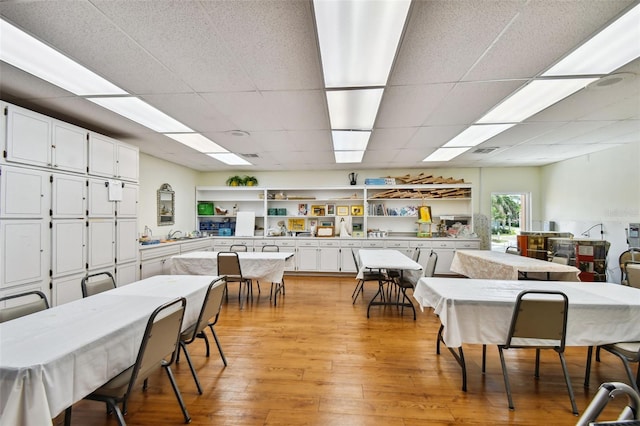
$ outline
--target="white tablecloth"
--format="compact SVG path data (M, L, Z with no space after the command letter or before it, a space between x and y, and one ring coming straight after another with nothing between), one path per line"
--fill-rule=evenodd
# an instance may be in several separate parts
M550 273L553 280L566 281L580 281L578 276L581 271L575 267L528 257L487 250L456 250L450 269L452 271L470 278L484 279L518 280L518 272L538 274L542 279L546 279L546 273Z
M374 270L403 270L403 276L415 284L422 275L422 266L397 250L389 249L361 249L358 253L360 260L361 267L356 277L358 279L363 278L363 273L369 269Z
M266 282L281 283L284 275L285 269L294 266L294 254L290 252L237 252L239 257L243 277ZM170 259L170 270L172 274L217 275L217 256L218 252L212 252L193 252L175 256Z
M420 278L414 292L414 297L422 308L432 307L444 326L443 338L448 347L460 347L463 343L474 344L502 344L506 341L517 294L526 289L554 290L564 292L569 300L566 346L590 346L622 341L640 341L640 290L611 283L583 283L552 281L524 281L442 278Z
M69 406L81 399L134 363L148 317L158 306L177 297L187 298L184 327L197 319L208 285L218 277L206 276L156 276L86 298L78 300L0 324L0 425L51 425L51 420Z

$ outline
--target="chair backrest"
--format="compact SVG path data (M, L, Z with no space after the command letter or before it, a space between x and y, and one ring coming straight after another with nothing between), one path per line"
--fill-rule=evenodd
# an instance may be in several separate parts
M565 346L566 328L568 309L568 298L564 293L557 291L525 290L518 294L505 347L558 347L563 351ZM512 345L512 338L521 339L541 339L549 342L549 344L524 344L520 342Z
M564 265L568 265L569 263L569 259L568 255L560 253L554 253L552 257L551 262Z
M186 299L181 297L160 306L154 310L147 323L130 381L129 381L127 394L129 393L137 380L145 379L163 365L171 365L175 359L177 349L183 320L186 303ZM166 357L170 357L169 361Z
M263 252L279 252L279 247L276 245L264 245L261 250Z
M640 289L640 262L636 261L637 262L627 261L625 264L626 282L629 286Z
M248 251L248 247L245 245L241 244L237 244L235 245L231 245L229 250L235 252L246 252Z
M414 250L412 257L412 261L413 260L418 263L421 255L421 249L418 247L417 246Z
M241 268L239 258L237 252L219 252L217 255L217 267L218 271L217 275L222 276L226 276L233 277L237 278L242 276Z
M31 291L22 293L11 295L0 298L0 302L3 302L11 300L8 304L9 306L0 308L0 323L14 319L43 310L48 309L49 305L45 295L39 291Z
M360 265L358 255L356 254L355 249L352 248L351 251L354 262L356 269L357 272L360 271Z
M521 252L517 247L513 246L509 246L507 247L506 248L505 253L517 255L520 255L521 253Z
M432 250L429 255L428 261L426 266L424 270L424 277L433 277L435 272L436 266L437 264L438 256L436 252Z
M100 272L83 277L81 281L81 285L83 297L88 297L117 287L113 275L109 272Z
M217 278L209 284L197 321L193 326L188 327L189 333L185 340L193 341L199 333L207 327L211 318L217 317L220 311L222 303L225 287L225 279Z

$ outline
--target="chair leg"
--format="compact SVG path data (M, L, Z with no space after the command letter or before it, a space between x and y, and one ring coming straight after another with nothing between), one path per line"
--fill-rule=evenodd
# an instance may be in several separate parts
M592 358L593 350L593 346L589 346L587 349L587 358L585 370L585 374L584 387L587 388L589 387L590 377L590 373Z
M358 296L362 291L363 293L363 286L364 282L363 280L359 280L357 283L355 288L352 294L352 304L356 304L355 303L357 300Z
M71 420L72 410L72 406L69 406L65 411L65 413L64 426L71 426Z
M540 354L540 349L536 347L535 369L534 377L537 379L539 379L539 372Z
M486 346L487 345L483 344L482 351L482 374L485 374L486 370Z
M573 391L569 374L568 373L566 362L563 352L558 352L562 366L566 384L570 399L572 407L572 411L574 415L578 416L578 410L576 405Z
M444 328L444 327L441 323L441 325L438 332L436 343L436 354L440 355L440 343L443 339L442 335Z
M202 389L196 372L191 359L187 348L185 343L181 341L180 340L179 345L179 346L183 351L187 360L189 367L195 382L199 394L203 394Z
M169 365L163 365L164 368L170 380L173 389L177 399L179 403L186 423L190 423L191 419L189 414L187 410L180 392L171 369Z
M509 409L514 410L514 406L511 394L510 384L509 382L507 369L504 357L503 350L502 346L499 345L498 347L500 358L502 369L504 381L508 399Z
M116 401L110 398L105 401L109 410L114 413L117 419L118 423L119 426L126 426L126 424L123 413L126 413L126 411L121 411ZM123 407L125 407L124 403L127 401L123 402Z
M205 341L206 353L206 357L209 357L210 355L210 347L208 339L205 332L203 331L199 333L198 333L196 337L201 338Z
M213 327L213 324L209 324L209 327L211 331L219 351L222 360L225 366L227 366L227 361L225 356L218 338L216 333Z

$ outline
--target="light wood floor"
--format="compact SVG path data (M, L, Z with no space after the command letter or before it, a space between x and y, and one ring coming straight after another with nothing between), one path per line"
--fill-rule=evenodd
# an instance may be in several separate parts
M572 415L558 357L553 351L543 351L540 380L533 379L534 351L524 350L506 351L516 411L508 410L498 355L495 347L488 347L487 375L480 372L481 346L464 346L468 364L468 392L460 391L460 367L446 350L438 357L434 344L439 322L431 311L419 312L416 322L406 309L403 317L393 308L372 307L370 320L366 318L366 305L375 292L375 284L366 284L365 297L352 306L350 297L356 281L352 278L289 277L286 281L286 294L275 307L268 301L268 283L262 283L262 297L240 311L235 297L223 306L220 321L216 328L229 363L225 369L214 345L211 358L204 357L204 345L200 340L189 346L204 389L204 395L198 395L185 360L174 366L174 371L194 425L434 425L473 424L512 425L535 424L574 425L579 418ZM129 425L182 425L182 416L166 375L160 374L151 378L147 392L136 391L130 400L126 418ZM582 413L603 381L627 381L620 360L603 353L602 362L594 364L589 390L583 387L586 348L567 348L567 358L578 407ZM82 401L74 405L72 425L114 425L116 420L106 415L104 403ZM598 420L614 420L627 402L620 397L609 404ZM60 415L54 423L63 423ZM231 295L238 295L234 286Z

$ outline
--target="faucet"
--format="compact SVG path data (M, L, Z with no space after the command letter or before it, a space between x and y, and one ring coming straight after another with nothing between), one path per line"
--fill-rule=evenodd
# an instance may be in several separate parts
M181 234L183 233L179 230L174 231L170 230L168 234L168 239L173 239L177 234Z

